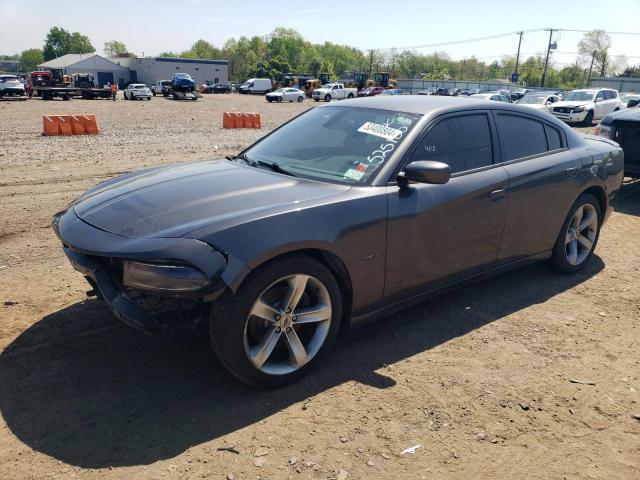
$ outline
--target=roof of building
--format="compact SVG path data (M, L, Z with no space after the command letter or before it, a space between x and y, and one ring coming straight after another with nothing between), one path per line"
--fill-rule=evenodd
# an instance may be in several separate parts
M155 57L154 61L161 62L188 63L206 64L227 65L229 61L223 60L196 59L189 58L169 57Z
M112 61L95 53L89 53L85 54L67 54L57 58L48 61L39 65L39 67L58 68L65 68L90 58L97 57L105 61L118 65Z

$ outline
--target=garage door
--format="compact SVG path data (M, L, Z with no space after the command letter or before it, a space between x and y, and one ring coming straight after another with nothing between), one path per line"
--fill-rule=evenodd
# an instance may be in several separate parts
M97 72L99 86L101 87L108 84L113 82L113 72Z

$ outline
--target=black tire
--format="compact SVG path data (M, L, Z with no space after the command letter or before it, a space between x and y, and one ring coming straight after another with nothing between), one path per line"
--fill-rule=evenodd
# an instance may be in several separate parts
M297 100L298 102L302 102L304 99L304 97L300 96L299 96Z
M327 94L324 98L325 102L330 102L331 100L331 95Z
M269 103L271 103L273 100L272 99L267 97L268 98L266 98Z
M294 256L268 264L254 271L234 296L214 303L211 311L209 329L211 343L216 356L227 370L243 382L253 387L262 388L273 388L294 382L306 375L311 368L318 363L334 343L340 329L342 314L342 298L339 286L331 272L320 262L305 256ZM245 328L251 308L262 292L279 279L292 274L304 274L313 276L323 284L330 296L332 308L331 324L324 342L314 357L299 369L289 373L278 375L265 373L254 366L245 351Z
M283 97L277 97L277 102L280 103L283 101Z
M348 96L349 100L350 99L354 98L354 96L351 92Z
M593 111L589 111L586 116L584 121L584 125L589 126L591 126L593 123L594 113Z
M319 102L319 99L318 98L314 98L315 103L316 102Z
M551 260L552 265L560 272L566 274L573 274L583 269L589 262L597 245L598 240L603 218L603 214L598 200L592 194L583 193L575 202L570 209L559 233L553 249ZM587 256L582 262L576 265L570 264L567 258L566 247L566 238L570 224L577 210L588 204L594 208L597 215L597 225L595 234L595 238L592 243L592 247Z
M156 94L155 90L152 90L152 94L155 98Z

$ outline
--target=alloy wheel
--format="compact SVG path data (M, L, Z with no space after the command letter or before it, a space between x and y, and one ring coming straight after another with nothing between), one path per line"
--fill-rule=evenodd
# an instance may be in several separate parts
M271 375L282 375L294 372L309 362L319 351L327 338L331 325L333 311L329 292L322 282L315 277L303 274L294 274L282 278L273 283L262 292L254 303L247 317L244 330L244 346L246 355L254 367L264 373Z
M578 208L568 226L565 238L565 251L567 262L571 265L579 265L584 262L591 252L593 248L597 233L598 221L598 215L594 206L587 203Z

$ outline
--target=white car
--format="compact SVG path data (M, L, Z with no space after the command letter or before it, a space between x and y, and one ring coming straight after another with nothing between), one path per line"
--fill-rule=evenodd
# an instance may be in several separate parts
M618 91L611 89L581 89L572 91L563 98L563 100L554 104L551 113L556 117L567 123L583 123L590 126L594 120L598 120L610 113L624 108L624 105L618 97Z
M331 83L322 86L322 87L313 91L312 96L316 102L322 100L329 102L333 99L338 99L355 98L357 94L357 88L345 88L344 84L340 83Z
M129 84L124 91L124 100L146 99L150 101L152 94L151 90L144 84L135 83L137 84Z
M508 103L512 103L510 99L505 95L500 93L494 92L489 93L471 94L468 98L479 100L487 100L503 102Z
M159 80L155 82L155 83L151 88L153 96L160 95L164 94L163 93L163 89L170 86L172 81L168 80Z
M0 75L0 97L14 95L21 96L25 94L25 88L16 75Z
M548 111L551 111L552 106L556 103L561 101L561 98L557 95L553 94L539 93L532 93L534 94L529 94L516 101L515 103L530 108Z
M268 102L274 102L272 101L280 102L284 101L295 102L293 101L301 102L305 99L305 92L299 89L295 88L280 88L272 92L268 93L265 97Z

